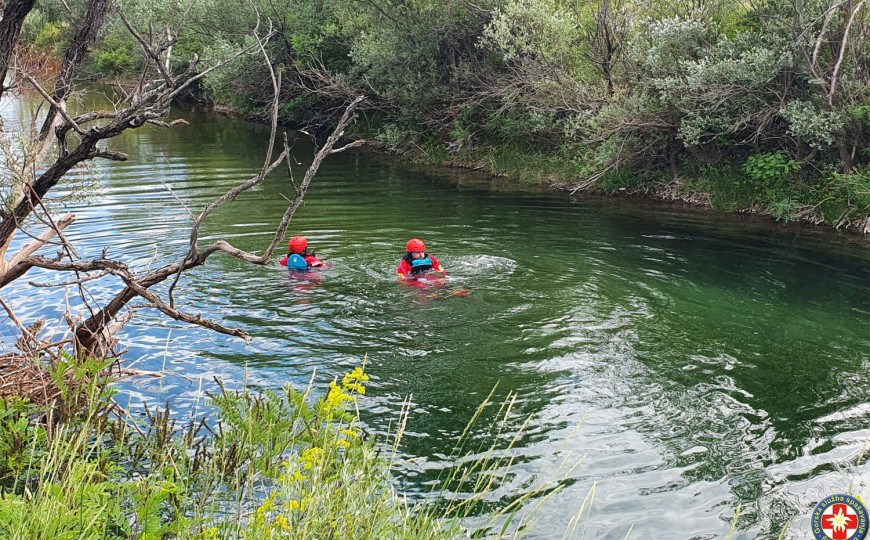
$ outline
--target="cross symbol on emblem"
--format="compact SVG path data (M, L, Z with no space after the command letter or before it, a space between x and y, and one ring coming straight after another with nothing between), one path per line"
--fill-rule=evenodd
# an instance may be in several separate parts
M821 519L822 529L826 535L833 540L847 540L851 538L857 530L858 524L858 517L854 510L845 504L833 504L824 511Z

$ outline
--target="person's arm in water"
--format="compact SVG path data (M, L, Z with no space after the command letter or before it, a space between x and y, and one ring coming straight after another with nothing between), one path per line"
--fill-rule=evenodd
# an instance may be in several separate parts
M433 271L441 273L442 275L446 275L447 273L436 257L429 255L430 260L431 258L432 264L432 269Z
M312 253L304 257L309 267L317 268L326 266L324 262L318 258Z
M404 280L408 278L408 275L411 270L411 267L405 259L403 258L400 262L396 269L397 274L399 280Z

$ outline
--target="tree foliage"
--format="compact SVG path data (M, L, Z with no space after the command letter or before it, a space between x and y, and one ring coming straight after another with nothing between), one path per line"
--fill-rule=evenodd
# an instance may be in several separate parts
M870 165L870 23L867 0L759 0L737 3L720 0L652 0L642 3L606 0L254 0L255 11L239 12L229 0L203 0L182 13L176 3L124 0L125 9L137 16L182 22L188 30L174 47L180 57L212 58L245 43L258 17L272 21L276 37L266 47L285 80L279 110L284 121L314 123L352 95L368 94L366 122L359 127L394 149L422 146L439 155L473 153L486 145L564 156L573 168L571 181L578 187L593 187L614 171L647 189L721 160L744 163L750 156L780 152L801 165L790 181L812 207L811 186L829 181L834 173L861 178ZM226 71L208 76L203 83L207 96L255 116L267 114L270 90L262 62L247 57ZM105 40L111 54L96 57L107 70L126 65L120 41ZM868 209L855 207L847 221L859 219ZM122 28L110 21L109 38Z

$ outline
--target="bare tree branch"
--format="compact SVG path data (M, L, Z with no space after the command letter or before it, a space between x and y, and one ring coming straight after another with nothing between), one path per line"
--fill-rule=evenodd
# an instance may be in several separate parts
M837 85L837 79L844 57L847 46L849 42L849 34L856 16L867 0L862 0L853 8L848 22L844 31L839 51L839 55L832 74L831 79L830 87L828 95L828 102L832 107Z
M115 160L126 160L126 154L98 148L99 142L116 136L128 129L135 128L147 123L157 121L164 117L172 100L190 84L241 55L262 47L271 34L271 29L270 34L257 40L256 44L241 50L196 74L178 78L170 84L138 94L127 108L111 112L95 112L71 118L63 112L63 100L69 92L66 82L58 81L52 107L55 116L65 119L55 130L60 149L57 159L37 175L27 190L23 190L23 197L0 219L0 260L4 257L17 228L41 201L46 194L74 167L82 162L96 158ZM71 45L68 57L72 65L64 74L71 77L77 61L80 61L79 52L75 52L76 45ZM79 140L76 147L71 150L67 148L66 134L72 129L79 133ZM100 119L109 119L110 123L84 130L80 124ZM108 0L89 0L89 8L97 10ZM5 278L0 275L0 288L21 275L17 274ZM93 37L92 33L82 31L80 39L88 42ZM93 24L101 23L95 15L86 17ZM34 171L39 165L35 162L31 166ZM43 156L47 147L43 146L41 150Z
M340 119L335 129L324 145L316 154L296 192L295 197L283 216L275 235L267 248L263 257L268 260L279 242L283 238L290 221L301 204L303 198L321 163L326 156L343 151L347 149L361 145L364 141L360 140L349 144L343 148L334 151L334 146L343 136L346 129L355 117L357 107L365 100L365 96L359 96L351 102ZM289 153L289 148L285 147L285 153Z
M40 235L26 245L8 261L0 260L0 287L16 279L28 271L30 267L26 264L25 260L56 236L69 225L75 221L75 216L72 214L66 214L57 223L55 227L48 228Z
M53 99L41 85L31 76L24 73L24 77L50 105L51 107L55 108L64 120L70 125L73 130L82 135L86 134L79 126L74 119L69 116L64 106L63 106Z
M104 271L93 275L85 275L85 277L79 278L74 280L70 280L58 282L41 282L29 281L28 284L35 287L45 288L64 287L71 285L79 285L86 282L102 278L109 274L109 272Z
M252 264L267 265L279 240L283 237L289 223L299 206L322 161L329 155L359 146L363 141L356 141L336 149L335 144L342 138L345 131L355 117L356 107L365 99L359 96L347 108L330 136L316 154L303 179L291 204L286 211L270 244L263 255L258 255L239 249L223 240L219 240L200 250L197 246L198 231L203 222L214 210L233 199L241 193L262 182L266 175L273 170L291 155L288 146L266 169L242 184L232 189L203 210L192 227L191 242L187 256L179 263L173 263L149 272L136 279L121 262L105 259L87 262L61 263L43 258L33 262L43 266L50 265L56 269L87 271L92 270L105 270L122 274L127 273L124 290L117 294L104 308L76 328L76 340L82 350L90 351L100 347L99 341L105 336L105 329L129 301L138 296L144 297L167 315L178 320L211 328L222 333L243 337L248 336L242 330L225 327L197 316L187 316L149 291L147 295L143 294L147 289L192 268L202 265L213 253L222 252Z
M23 337L30 339L35 339L35 336L25 327L23 325L15 315L10 306L0 297L0 304L6 312L8 317L10 318L22 334Z
M161 58L162 53L178 40L176 36L168 36L167 39L156 48L151 44L145 40L142 36L130 22L122 8L118 7L117 11L124 25L137 42L139 42L146 57L150 59L162 76L168 87L173 86L174 82L167 66L164 65Z
M107 259L101 259L86 261L63 262L49 259L42 256L32 256L25 261L29 266L61 271L86 272L100 270L121 278L129 289L139 296L147 300L159 310L174 319L205 327L219 332L244 338L247 342L250 338L248 334L242 330L223 326L215 322L197 315L191 315L183 313L168 306L155 294L147 289L126 265L118 261ZM91 333L98 334L102 332L105 327L101 327Z
M814 47L811 59L811 66L815 71L818 67L818 57L824 37L837 8L844 4L846 0L843 0L829 7L825 14L824 20Z

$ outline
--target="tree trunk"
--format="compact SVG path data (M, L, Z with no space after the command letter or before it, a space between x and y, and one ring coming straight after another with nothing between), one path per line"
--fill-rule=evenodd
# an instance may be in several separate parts
M841 141L838 146L840 158L842 163L843 174L850 174L854 172L854 161L852 152L850 150L850 146L846 141Z
M0 98L6 89L5 85L5 81L15 45L25 18L32 9L35 4L35 0L13 0L4 6L2 17L0 21Z
M53 96L53 100L62 107L65 107L65 101L71 90L77 69L85 57L88 49L96 42L102 27L110 5L110 0L89 0L85 18L73 37L66 52L63 62L61 74L56 82ZM50 134L56 126L60 117L59 110L53 104L49 110L40 132L40 141L50 140ZM44 154L44 148L40 148L38 155Z
M111 336L106 334L105 330L130 300L138 295L129 287L125 287L122 292L118 294L101 310L76 328L75 335L76 346L78 355L88 355L97 356L101 348L106 348L104 341L110 340Z
M33 186L26 186L18 199L9 201L14 209L5 216L0 226L0 257L5 256L17 228L48 191L76 164L89 158L96 148L97 140L85 140L73 153L62 157L38 177ZM110 0L89 0L85 17L70 43L64 59L62 72L55 86L53 100L61 107L65 107L65 101L70 92L77 69L86 54L88 48L95 42L104 21L110 5ZM52 104L40 132L36 153L36 159L31 163L34 169L39 167L52 141L53 130L58 125L61 118L59 109ZM20 0L7 5L7 12L15 5L26 4L30 0ZM6 11L0 24L0 34L6 25ZM0 287L9 282L0 278ZM5 54L9 51L0 48L0 53ZM1 68L5 71L6 65L2 64ZM34 3L30 2L28 12ZM19 23L16 33L21 28Z

